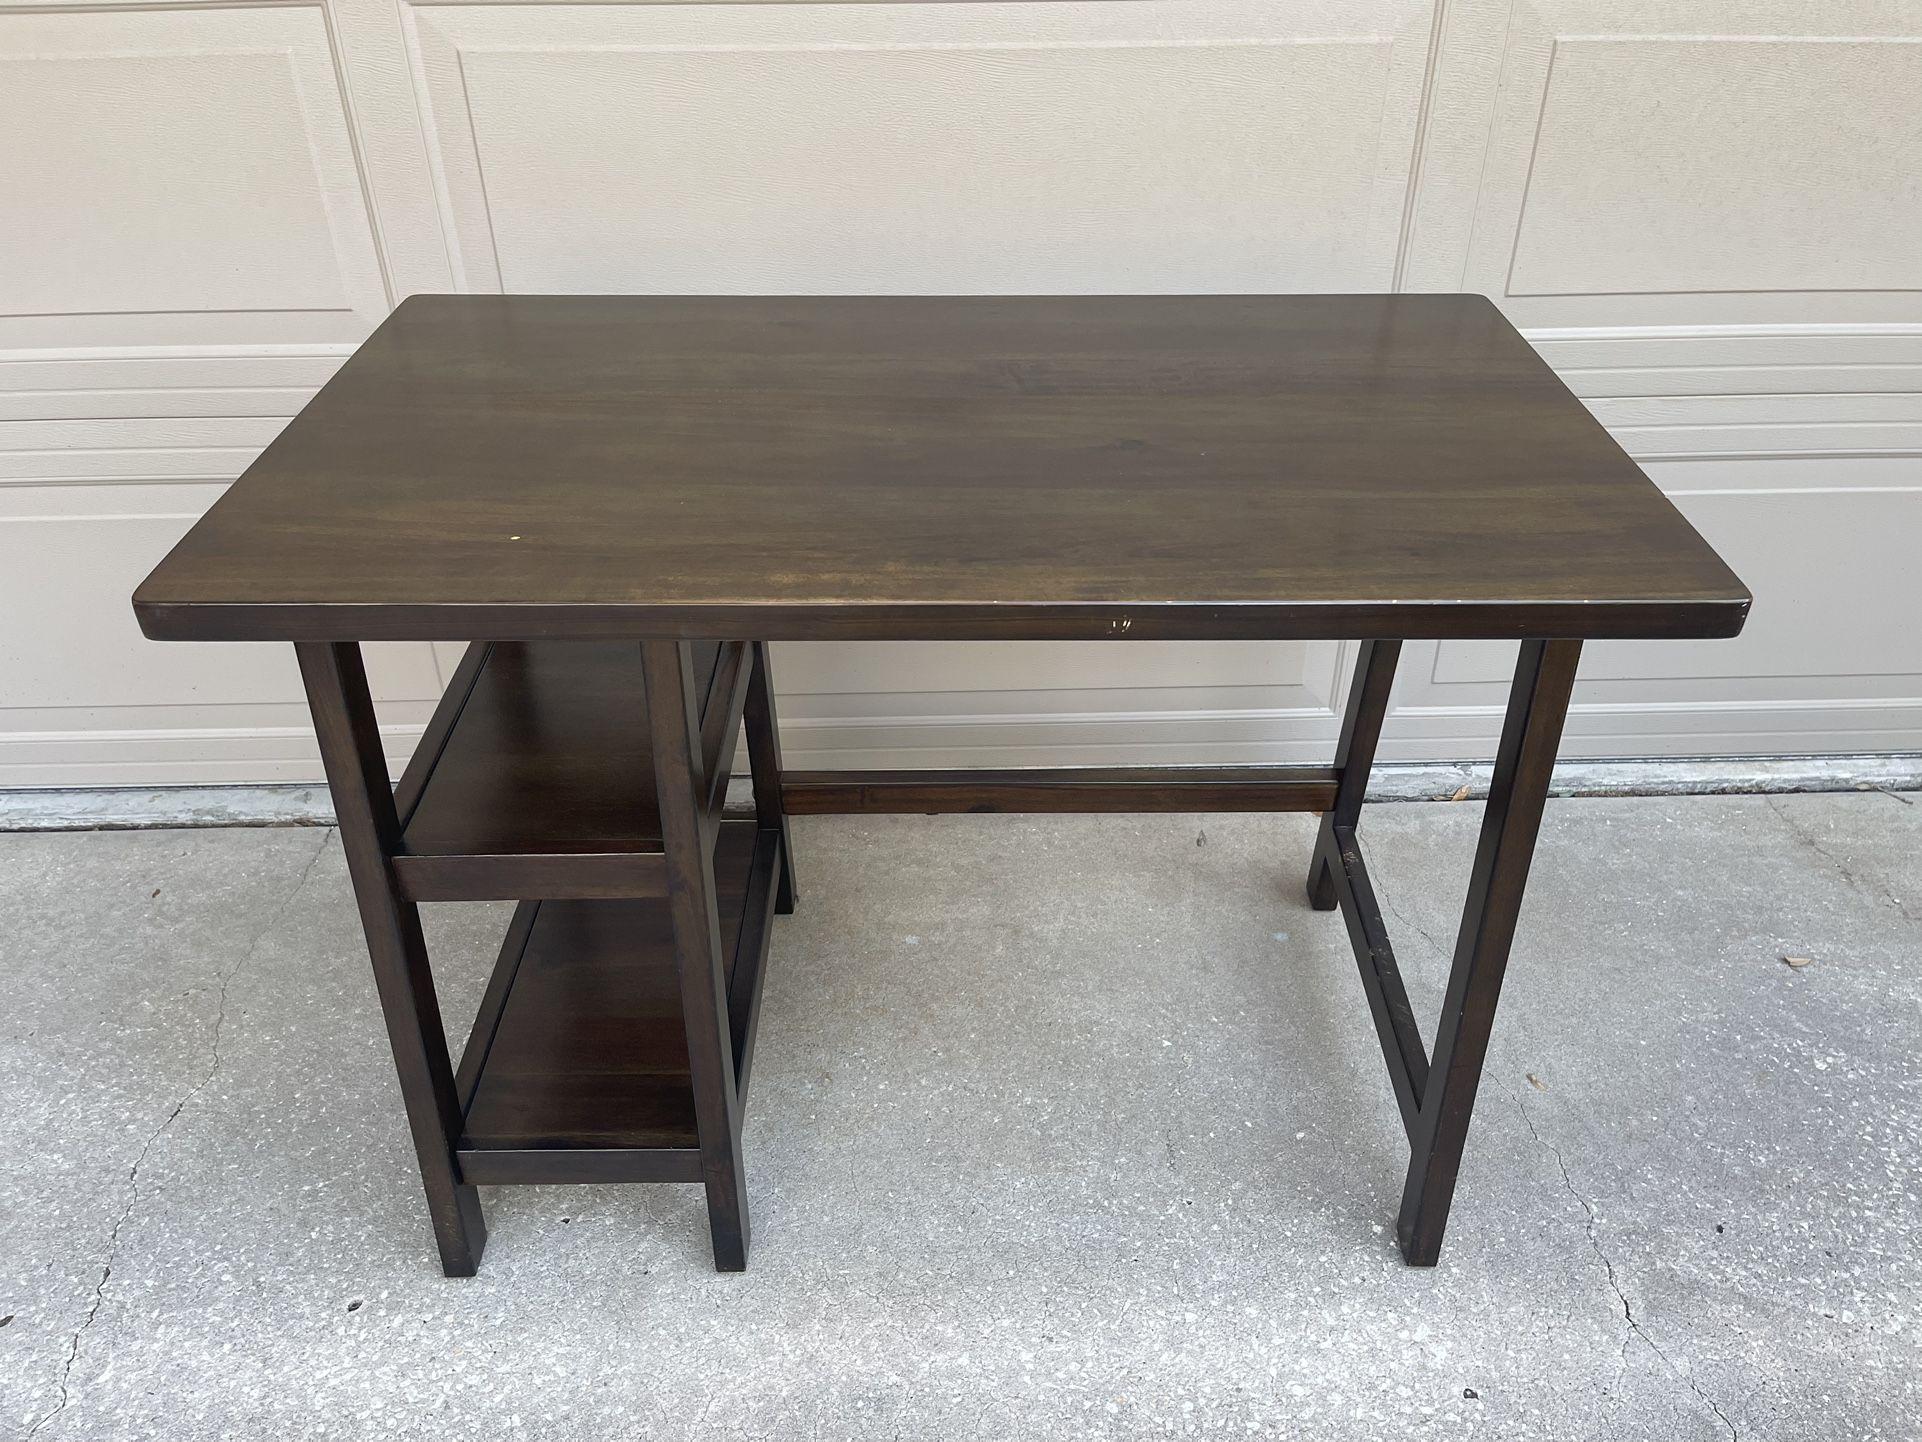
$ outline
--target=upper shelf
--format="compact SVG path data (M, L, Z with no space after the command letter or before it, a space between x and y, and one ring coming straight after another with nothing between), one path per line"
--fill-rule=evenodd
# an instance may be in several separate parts
M393 862L399 886L413 900L648 896L660 893L661 827L640 648L635 642L476 642L452 680L396 793L403 834ZM693 657L696 695L701 698L704 771L712 798L724 791L752 658L742 643L696 642Z

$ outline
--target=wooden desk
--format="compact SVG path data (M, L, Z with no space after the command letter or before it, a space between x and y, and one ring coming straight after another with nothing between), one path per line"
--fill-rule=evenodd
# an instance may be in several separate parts
M1308 895L1345 918L1412 1148L1398 1238L1410 1263L1436 1261L1582 640L1735 635L1750 601L1740 582L1484 298L1412 296L892 298L419 297L406 301L140 587L133 602L145 633L164 640L292 640L299 652L446 1271L472 1273L485 1240L476 1183L698 1179L706 1184L717 1266L744 1268L748 1241L740 1133L771 914L794 905L787 815L843 812L1316 810L1324 814ZM772 639L1313 639L1365 640L1332 766L783 774L765 642ZM1403 639L1509 637L1522 643L1456 956L1432 1055L1410 1009L1356 836L1362 800ZM500 896L522 900L458 1072L450 1063L419 925L419 901ZM474 642L397 791L390 788L357 646L377 638ZM757 808L753 822L721 819L735 733L745 717Z

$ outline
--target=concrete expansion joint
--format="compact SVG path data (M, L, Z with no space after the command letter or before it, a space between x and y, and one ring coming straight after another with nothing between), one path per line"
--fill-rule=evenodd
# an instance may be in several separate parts
M1625 1365L1629 1346L1636 1340L1642 1341L1662 1362L1714 1415L1728 1430L1732 1442L1740 1442L1740 1431L1715 1400L1695 1382L1691 1369L1685 1369L1652 1337L1634 1315L1631 1302L1619 1282L1615 1265L1601 1241L1596 1211L1590 1199L1575 1185L1561 1149L1542 1135L1519 1092L1498 1078L1497 1082L1514 1103L1534 1141L1554 1158L1564 1188L1583 1210L1585 1236L1602 1265L1607 1285L1619 1306L1626 1327L1620 1355Z
M104 1306L106 1291L118 1259L121 1233L141 1200L139 1177L150 1153L186 1108L217 1077L220 1067L220 1042L226 1024L229 989L238 972L253 959L266 936L278 926L305 889L332 836L333 828L327 828L287 897L255 933L236 961L221 974L216 994L216 1011L211 1034L208 1065L202 1075L179 1097L143 1143L129 1169L126 1182L128 1199L108 1234L105 1251L87 1308L70 1337L58 1380L58 1399L51 1409L32 1423L22 1437L25 1442L65 1411L70 1401L70 1378L85 1338Z

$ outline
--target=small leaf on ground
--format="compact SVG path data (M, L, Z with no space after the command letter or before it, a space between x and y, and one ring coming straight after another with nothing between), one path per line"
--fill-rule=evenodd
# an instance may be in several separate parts
M1785 955L1781 958L1788 966L1794 969L1804 969L1812 963L1813 957Z
M1533 1073L1526 1073L1526 1079L1536 1090L1545 1092L1548 1089L1542 1081Z

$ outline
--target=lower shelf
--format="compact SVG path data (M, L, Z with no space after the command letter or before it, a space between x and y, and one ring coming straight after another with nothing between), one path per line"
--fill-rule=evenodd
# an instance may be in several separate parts
M699 1179L698 1141L671 921L664 899L527 901L517 912L464 1052L457 1081L466 1123L458 1155L465 1180L478 1183L674 1180ZM715 847L714 867L738 1086L745 1094L779 858L779 833L732 821L723 825Z

